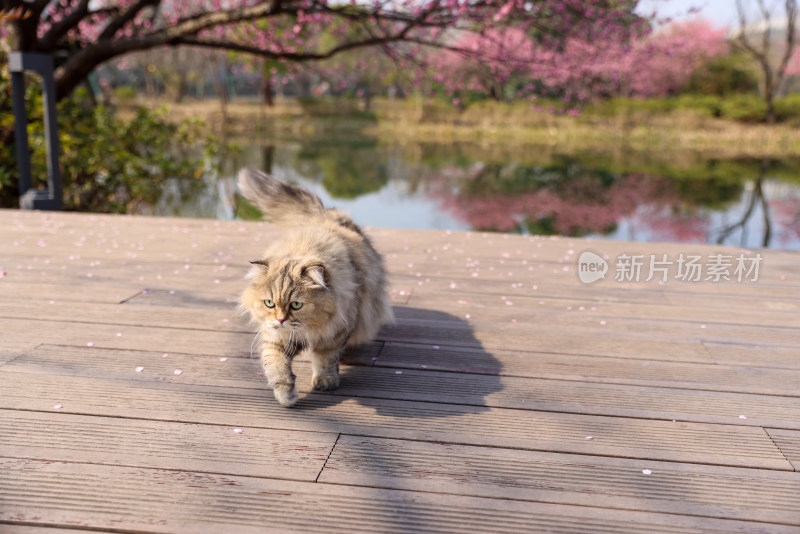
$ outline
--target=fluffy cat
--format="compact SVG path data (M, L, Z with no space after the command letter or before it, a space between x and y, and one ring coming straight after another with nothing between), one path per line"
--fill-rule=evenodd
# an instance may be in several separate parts
M279 225L283 236L269 247L262 258L251 262L253 266L247 276L249 284L240 297L240 304L258 327L262 367L278 402L287 407L294 405L298 398L291 366L293 357L303 351L309 352L312 366L312 389L331 390L339 386L338 364L340 355L345 346L363 343L373 338L382 324L393 320L383 259L363 232L345 213L332 209L325 209L320 199L303 188L287 184L258 171L243 169L238 175L238 186L244 197L260 208L266 219Z

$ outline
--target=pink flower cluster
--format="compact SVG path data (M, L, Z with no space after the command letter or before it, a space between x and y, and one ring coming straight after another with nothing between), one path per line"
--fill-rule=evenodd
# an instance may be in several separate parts
M524 25L488 30L479 34L465 34L453 44L460 52L444 51L431 58L435 80L444 85L453 93L464 89L489 93L492 87L515 79L528 82L523 91L530 93L553 92L571 100L589 100L594 98L617 96L650 97L672 94L685 85L693 71L703 63L728 52L729 44L726 39L726 28L717 28L700 18L670 25L663 31L632 36L628 33L604 33L604 38L597 40L593 34L575 35L554 46L534 41Z

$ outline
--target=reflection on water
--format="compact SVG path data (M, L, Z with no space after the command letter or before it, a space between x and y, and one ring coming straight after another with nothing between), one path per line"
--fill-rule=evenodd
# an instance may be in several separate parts
M691 155L666 162L651 154L565 154L549 149L532 148L522 153L449 145L384 146L369 138L346 140L332 138L310 143L246 147L224 163L221 178L208 177L202 193L190 195L174 182L151 211L158 214L229 218L248 215L246 211L236 212L234 170L245 165L267 170L282 179L302 184L318 194L328 204L350 212L356 221L365 226L424 229L466 229L578 236L639 241L666 241L696 243L720 243L749 247L800 249L800 161L710 160Z

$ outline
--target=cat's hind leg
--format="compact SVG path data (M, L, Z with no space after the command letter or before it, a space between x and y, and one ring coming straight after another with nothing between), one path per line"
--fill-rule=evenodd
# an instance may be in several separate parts
M335 389L339 387L339 357L342 349L338 348L334 350L329 350L311 349L312 375L312 389L326 391Z

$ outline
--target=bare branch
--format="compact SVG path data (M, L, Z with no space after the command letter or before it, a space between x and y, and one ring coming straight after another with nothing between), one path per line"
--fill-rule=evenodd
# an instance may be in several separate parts
M762 69L762 72L766 73L770 70L769 59L763 50L757 49L748 36L748 26L747 17L742 0L737 0L736 3L739 22L739 33L736 39L741 46L758 62Z
M744 5L743 6L742 0L736 0L737 13L739 21L739 34L737 38L746 49L755 55L758 53L750 41L747 35L747 18Z
M229 41L220 40L202 39L191 37L184 37L171 42L177 44L183 44L193 46L227 50L251 54L257 56L272 59L285 59L291 61L312 61L326 59L344 51L401 40L407 40L405 36L412 26L407 26L397 33L392 35L370 37L365 39L343 43L333 47L323 52L291 52L281 51L277 52Z
M769 57L771 48L771 37L772 33L771 22L771 13L765 4L763 0L758 0L758 5L762 15L764 29L762 35L762 41L761 50L764 56Z
M796 42L797 0L786 0L785 3L787 22L784 53L778 66L776 78L776 86L779 87L783 81L787 66L793 54Z

